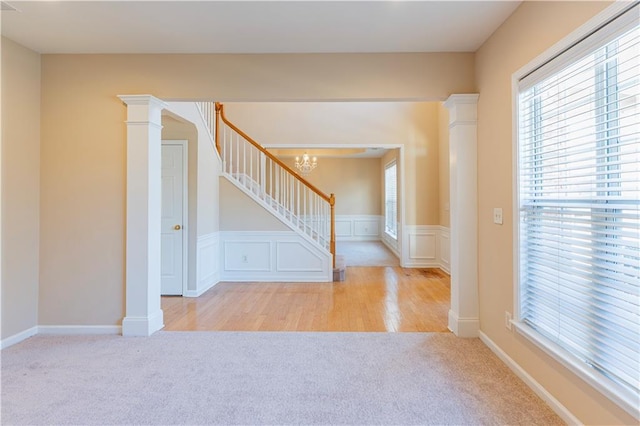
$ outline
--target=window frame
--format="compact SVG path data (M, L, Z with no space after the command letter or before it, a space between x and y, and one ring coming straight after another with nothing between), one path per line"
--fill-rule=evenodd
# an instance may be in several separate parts
M384 169L384 203L385 207L384 214L384 231L386 235L396 241L398 240L398 215L398 195L399 191L398 178L398 166L397 161L398 160L394 159L385 164ZM395 192L395 235L388 231L387 224L387 170L391 168L391 167L395 167L395 173L396 177L395 180L396 187Z
M635 6L625 2L616 2L607 8L519 70L512 75L512 149L513 195L513 244L514 249L513 264L513 297L514 315L511 323L517 332L544 352L590 385L634 417L640 420L640 407L638 407L638 395L616 383L594 369L589 367L581 360L522 321L520 309L521 299L520 268L520 217L519 170L520 160L519 145L520 127L519 106L520 82L540 69L544 64L558 62L564 64L572 63L586 51L593 50L595 45L605 42L608 35L606 30L592 40L583 40L588 36L605 27L614 19ZM569 49L573 49L570 54L566 54ZM543 79L547 76L538 78Z

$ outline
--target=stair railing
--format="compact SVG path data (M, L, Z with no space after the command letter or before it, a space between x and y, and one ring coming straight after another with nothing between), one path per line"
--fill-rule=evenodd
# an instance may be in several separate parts
M210 130L215 129L213 133L216 147L222 160L225 174L268 205L282 218L295 228L332 253L334 269L335 265L335 194L327 195L305 179L250 137L227 119L224 113L224 106L220 103L201 102L199 106ZM215 118L211 113L215 110Z

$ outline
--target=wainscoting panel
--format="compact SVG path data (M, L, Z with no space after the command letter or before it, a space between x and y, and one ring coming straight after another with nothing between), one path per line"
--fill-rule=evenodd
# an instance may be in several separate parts
M436 243L436 232L422 232L424 233L409 234L409 255L411 259L422 259L426 261L436 261L436 252L437 248Z
M321 250L302 237L293 232L285 231L271 232L257 232L245 231L241 232L223 231L220 235L221 249L221 280L244 282L248 281L271 282L332 282L332 260L329 252Z
M411 268L441 268L449 273L449 258L450 256L448 244L449 233L448 228L442 227L438 225L413 225L409 226L405 226L402 233L402 253L401 266ZM444 238L447 243L442 243ZM444 255L445 261L442 260Z
M224 257L224 271L254 271L261 272L270 271L271 257L271 243L268 241L224 241L223 245Z
M220 263L220 242L219 233L215 232L197 237L196 272L196 290L188 290L185 297L198 297L220 281L219 267Z
M336 241L381 241L381 226L383 222L383 217L375 215L336 215Z
M336 236L336 240L343 240L352 236L353 234L352 228L353 222L347 218L348 219L343 219L342 216L336 216L335 229Z

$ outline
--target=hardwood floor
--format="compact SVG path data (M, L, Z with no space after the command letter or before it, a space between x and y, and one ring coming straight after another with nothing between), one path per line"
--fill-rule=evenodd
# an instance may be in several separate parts
M406 269L398 267L347 267L346 281L331 283L253 283L221 282L198 298L162 297L162 308L164 312L165 330L263 331L407 331L438 332L447 331L447 315L450 304L450 277L438 269Z

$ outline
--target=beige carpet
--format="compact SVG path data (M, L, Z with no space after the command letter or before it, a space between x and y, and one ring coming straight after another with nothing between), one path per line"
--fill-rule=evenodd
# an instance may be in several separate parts
M384 244L378 241L364 242L344 242L338 241L336 244L336 254L343 255L347 266L399 266L399 260Z
M477 339L459 339L448 333L380 333L160 332L149 338L125 338L118 336L37 336L2 351L2 425L23 424L358 424L555 425L562 421Z

